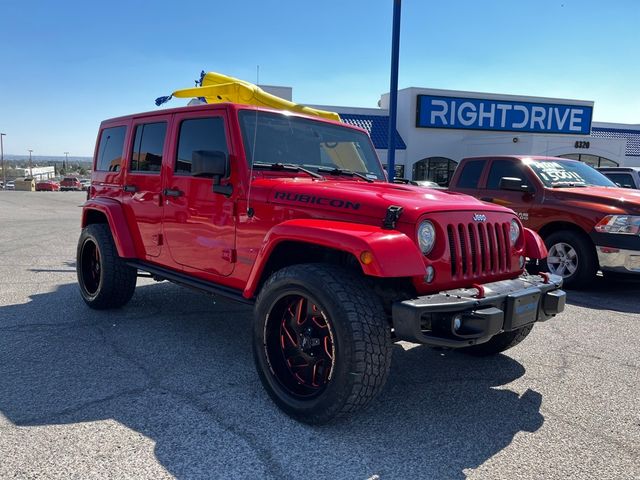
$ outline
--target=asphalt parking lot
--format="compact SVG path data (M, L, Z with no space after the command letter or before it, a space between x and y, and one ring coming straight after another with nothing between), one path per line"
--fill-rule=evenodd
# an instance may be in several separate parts
M536 326L527 341L503 355L484 360L407 344L396 346L387 388L368 411L335 425L320 427L300 425L279 412L263 391L253 365L250 347L251 308L194 292L169 283L140 279L134 299L123 310L94 312L83 304L75 284L75 251L83 192L0 192L0 478L238 478L391 479L514 479L551 478L640 479L640 283L597 281L587 292L569 292L568 310L559 318Z

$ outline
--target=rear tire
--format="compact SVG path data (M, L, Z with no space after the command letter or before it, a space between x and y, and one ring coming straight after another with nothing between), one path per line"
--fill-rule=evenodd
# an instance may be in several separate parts
M549 251L549 255L543 263L543 269L563 277L565 288L579 288L584 286L595 279L598 268L597 256L593 245L589 239L571 230L561 230L548 235L544 240L546 246Z
M495 355L511 348L522 342L529 334L533 328L533 324L530 324L513 331L505 332L496 335L487 342L477 345L461 348L460 351L467 354L481 357Z
M302 264L283 268L272 275L263 287L256 301L253 351L258 373L265 388L278 407L295 419L308 424L323 424L366 407L382 389L387 379L391 360L390 328L380 300L367 286L362 278L343 268L322 264Z
M93 309L108 309L121 307L127 303L134 294L137 278L137 269L129 266L119 257L108 224L91 224L83 229L78 244L76 266L81 295L86 304Z

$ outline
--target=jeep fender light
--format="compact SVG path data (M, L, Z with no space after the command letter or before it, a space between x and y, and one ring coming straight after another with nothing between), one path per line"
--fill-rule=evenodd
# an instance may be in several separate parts
M369 251L363 251L360 255L360 260L364 265L368 265L372 263L374 259L373 254Z

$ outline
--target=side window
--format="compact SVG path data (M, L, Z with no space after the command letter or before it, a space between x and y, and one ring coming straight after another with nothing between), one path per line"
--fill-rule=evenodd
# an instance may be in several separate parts
M114 172L119 171L121 167L126 130L126 126L118 126L104 129L101 134L99 146L97 154L95 169L98 171L109 171Z
M175 165L175 172L178 174L190 174L194 154L204 151L220 151L228 155L228 149L227 145L224 125L224 121L222 117L211 117L207 118L201 118L184 120L180 126L177 157Z
M623 173L608 173L608 172L604 174L615 183L621 187L626 188L636 188L634 181L631 174Z
M463 167L459 178L457 188L466 188L473 189L477 188L486 160L474 160L466 163Z
M167 126L166 122L160 122L156 123L142 124L136 127L135 133L135 137L130 168L130 171L139 172L159 172L162 164L162 155L166 133Z
M501 177L509 177L522 179L524 184L531 185L521 165L513 161L507 160L494 160L492 163L487 181L487 189L498 190Z

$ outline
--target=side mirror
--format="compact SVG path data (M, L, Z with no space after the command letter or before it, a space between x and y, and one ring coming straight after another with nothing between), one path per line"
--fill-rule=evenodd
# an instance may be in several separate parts
M219 193L229 197L233 191L232 185L220 185L220 180L228 175L229 171L229 161L227 155L221 151L215 151L200 150L192 152L192 159L191 174L196 177L209 177L213 179L213 183L212 192Z
M501 177L499 184L499 189L503 190L512 191L531 192L531 188L528 185L524 184L522 179L513 177Z
M228 162L226 154L221 151L198 150L192 152L192 158L191 175L198 177L210 177L217 178L218 181L227 175L228 167Z

